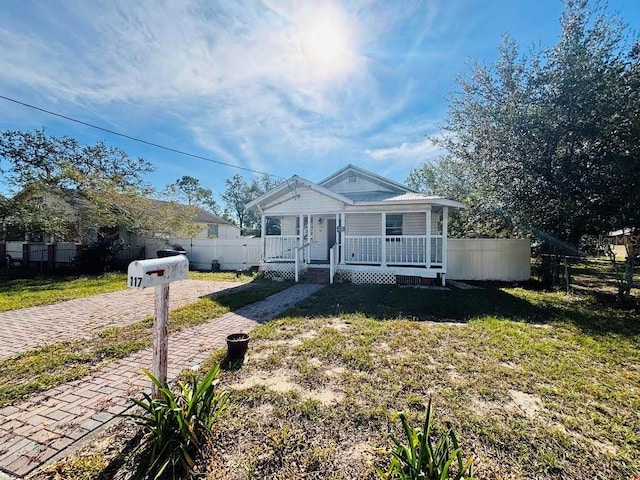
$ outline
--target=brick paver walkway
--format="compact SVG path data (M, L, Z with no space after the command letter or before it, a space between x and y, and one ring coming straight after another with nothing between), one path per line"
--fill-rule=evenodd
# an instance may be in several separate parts
M16 477L25 477L63 450L97 429L116 416L126 411L131 405L129 396L138 396L142 390L149 390L149 380L140 372L144 368L150 368L152 352L149 348L106 366L99 371L87 377L53 388L22 403L0 409L0 471ZM269 320L317 291L322 285L310 284L297 284L264 300L226 314L207 323L183 330L170 337L169 344L169 378L174 378L182 370L199 365L213 350L224 346L226 334L240 332L249 332L258 324Z
M149 288L141 291L131 289L61 302L56 304L32 307L4 312L0 312L0 360L34 347L63 341L90 337L97 332L112 326L123 326L141 321L154 312L154 288ZM245 288L250 285L231 282L217 282L202 280L183 280L171 284L170 293L170 308L177 308L193 302L202 296L233 288Z

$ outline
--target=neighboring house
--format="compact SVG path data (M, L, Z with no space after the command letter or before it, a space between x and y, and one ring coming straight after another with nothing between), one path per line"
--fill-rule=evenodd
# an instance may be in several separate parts
M225 220L197 206L197 216L196 220L199 224L203 224L203 227L199 234L195 238L209 238L230 239L239 238L241 234L240 228Z
M347 166L317 184L296 175L248 204L246 208L258 210L262 217L262 258L261 269L267 277L298 278L309 269L327 269L332 282L335 275L340 279L357 283L415 283L438 277L444 285L447 268L447 227L449 210L464 207L462 203L444 198L422 194L394 181L352 165Z

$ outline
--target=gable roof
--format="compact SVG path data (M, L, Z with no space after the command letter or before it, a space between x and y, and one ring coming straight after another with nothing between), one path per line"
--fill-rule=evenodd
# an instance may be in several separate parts
M377 174L351 164L349 164L318 183L327 189L353 174L355 174L383 187L387 188L393 191L402 192L418 192L402 184Z
M390 204L401 205L426 203L457 208L465 208L465 204L439 196L434 196L421 193L406 186L356 166L349 164L318 183L314 183L299 176L295 175L262 195L246 204L246 209L259 208L280 198L290 192L294 193L297 185L302 185L313 191L342 202L347 205L386 205ZM375 184L384 188L386 190L340 193L334 192L331 188L353 173L358 175Z
M353 201L345 196L332 191L320 185L305 179L295 174L294 176L257 198L246 204L246 208L250 209L259 205L278 198L290 191L294 191L296 186L299 184L305 186L311 190L343 202L349 204L353 204Z

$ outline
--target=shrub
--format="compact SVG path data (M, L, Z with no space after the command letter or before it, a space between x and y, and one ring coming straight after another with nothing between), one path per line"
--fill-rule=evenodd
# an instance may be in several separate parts
M134 478L139 479L147 477L156 479L191 471L195 466L195 458L206 439L213 425L226 406L227 395L218 392L216 379L219 369L218 364L199 381L195 376L185 383L179 383L178 393L172 392L166 385L162 385L149 371L144 372L158 387L161 398L153 399L145 393L143 400L131 399L134 403L143 409L143 414L125 415L136 424L142 426L145 435L138 450L141 450L140 460Z
M392 417L400 419L408 444L402 444L395 435L390 436L396 447L391 451L392 457L389 467L386 471L376 468L378 474L381 478L389 480L454 480L473 479L473 457L469 458L465 463L456 437L451 426L434 444L431 439L432 417L431 398L427 407L425 421L422 430L410 426L405 414L401 412Z

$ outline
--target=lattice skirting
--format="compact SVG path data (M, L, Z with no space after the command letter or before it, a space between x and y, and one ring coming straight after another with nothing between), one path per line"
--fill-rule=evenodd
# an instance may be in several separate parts
M260 270L263 274L264 278L268 279L279 278L283 278L289 280L295 280L295 263L268 263L261 265ZM307 269L305 264L301 269L300 267L299 275L303 275Z
M336 274L337 278L342 281L348 281L357 284L396 284L396 275L391 273L378 272L372 271L338 271Z

